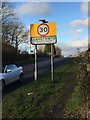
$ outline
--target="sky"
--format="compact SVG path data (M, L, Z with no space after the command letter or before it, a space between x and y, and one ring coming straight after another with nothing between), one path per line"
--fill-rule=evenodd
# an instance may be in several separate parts
M72 54L77 54L77 48L81 49L79 50L81 51L86 50L88 45L88 3L86 2L16 2L15 5L15 11L22 22L30 31L30 24L35 24L40 23L39 19L44 19L48 21L49 22L56 22L57 26L57 41L56 45L60 47L62 49L62 53L64 56L68 56Z

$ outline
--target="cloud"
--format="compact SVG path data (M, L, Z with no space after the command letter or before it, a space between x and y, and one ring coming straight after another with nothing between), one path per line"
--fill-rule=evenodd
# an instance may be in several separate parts
M78 29L71 31L75 34L79 34L84 30L82 29Z
M72 36L73 34L72 39L74 41L78 40L76 41L80 40L80 36L83 31L83 29L74 29L76 30L72 30Z
M71 30L69 30L66 32L62 34L62 36L69 35L70 33L71 37L71 40L75 41L73 40L79 40L82 33L84 29L72 29L71 27Z
M74 49L82 47L87 47L88 45L88 38L84 38L86 39L75 41L69 41L66 45L65 43L61 43L62 49L66 51L67 50L73 49L76 48Z
M75 46L75 48L88 46L88 38L83 39L85 40L71 41L73 42L69 43L69 47L70 46L74 48Z
M20 16L28 15L37 16L43 16L43 15L47 16L51 14L51 8L48 3L42 3L36 2L38 3L34 2L31 2L33 3L24 3L20 6L19 7L16 11L16 13Z
M70 24L72 27L79 27L83 26L87 27L88 25L88 18L84 19L79 19L71 21ZM89 17L89 19L90 19L90 18Z
M81 12L87 15L87 18L83 19L77 19L70 22L70 25L73 27L88 27L89 26L90 28L90 17L88 17L88 13L90 13L90 3L87 2L89 1L83 1L81 4Z
M70 25L73 27L88 27L89 26L90 28L90 17L88 16L89 14L87 13L90 13L90 1L88 4L88 1L83 0L83 2L81 4L81 12L87 16L86 18L82 19L77 19L70 22Z
M88 13L88 2L83 2L81 5L81 11L86 14Z
M88 37L84 38L83 40L79 39L78 41L70 41L67 43L60 43L60 46L62 50L62 52L65 56L77 54L77 48L79 48L81 52L82 51L87 50L88 44Z
M90 17L89 17L85 19L80 19L74 20L69 23L70 26L75 28L76 27L88 27L86 28L90 27Z

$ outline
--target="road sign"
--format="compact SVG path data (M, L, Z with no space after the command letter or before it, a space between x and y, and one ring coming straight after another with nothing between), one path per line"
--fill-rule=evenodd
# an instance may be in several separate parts
M44 35L45 36L56 36L56 23L54 22L48 22L50 23L36 24L31 24L30 27L30 37L40 37Z
M51 73L52 83L54 80L54 72L53 57L53 44L56 43L57 39L56 41L56 23L55 22L51 22L49 23L35 24L31 24L30 27L30 42L35 45L35 80L37 80L37 72L38 74L37 69L38 71L37 66L37 45L40 45L45 44L43 45L47 44L51 44Z
M38 45L39 43L39 45L42 44L49 44L56 43L56 23L55 22L51 22L49 23L35 24L31 24L30 27L30 35L31 39L30 39L32 44Z
M49 26L46 24L40 24L37 29L37 33L41 36L46 36L49 32Z
M31 43L35 45L41 45L48 44L52 44L56 43L57 39L56 40L56 36L54 37L55 36L51 37L41 37L31 38Z

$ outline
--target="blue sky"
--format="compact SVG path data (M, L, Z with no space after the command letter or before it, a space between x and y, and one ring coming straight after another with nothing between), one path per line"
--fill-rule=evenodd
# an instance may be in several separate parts
M49 21L47 22L56 22L57 26L57 46L61 47L62 51L65 56L67 56L71 54L76 54L77 52L77 48L80 48L81 51L87 49L88 39L88 13L87 8L88 10L88 5L85 1L84 3L80 2L46 2L38 3L40 2L34 3L26 2L22 3L23 2L16 4L16 12L21 20L25 26L29 28L30 24L33 24L40 23L39 19L45 19Z

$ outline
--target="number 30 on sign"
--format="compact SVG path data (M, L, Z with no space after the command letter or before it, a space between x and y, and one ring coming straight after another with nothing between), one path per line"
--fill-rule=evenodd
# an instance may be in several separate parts
M46 36L49 32L49 26L46 24L40 24L37 29L38 34L41 36Z
M48 22L50 23L36 24L31 24L30 27L30 37L34 38L33 37L35 38L38 37L53 36L56 36L56 23L54 22Z

